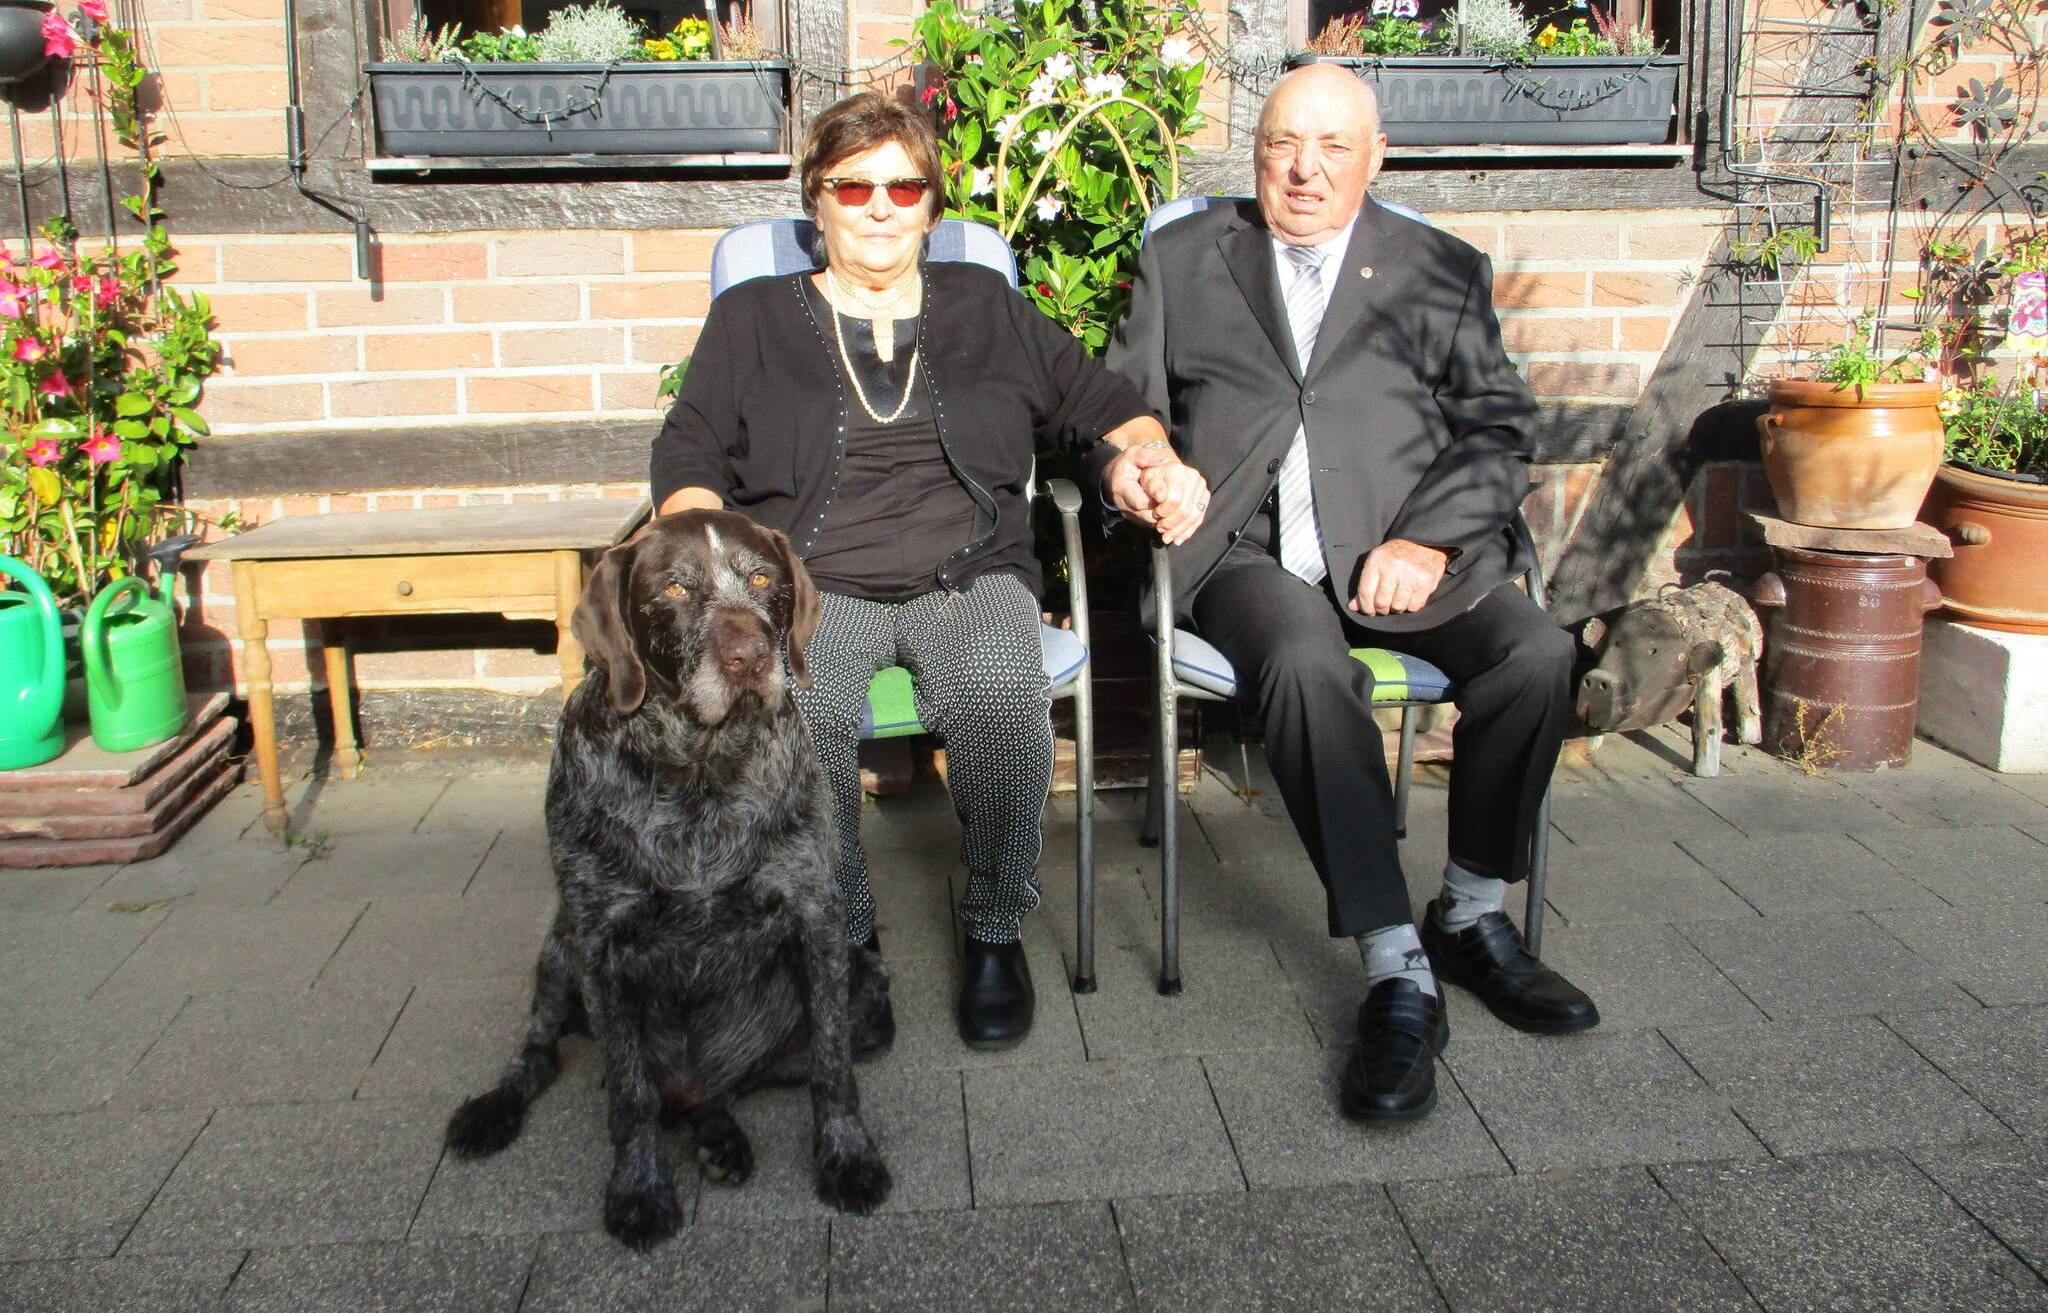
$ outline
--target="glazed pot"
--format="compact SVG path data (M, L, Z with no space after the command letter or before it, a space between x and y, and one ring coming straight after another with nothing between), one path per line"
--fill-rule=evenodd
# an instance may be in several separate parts
M1943 591L1945 612L1966 624L2014 632L2048 633L2048 509L2048 484L1951 464L1940 467L1925 505L1924 520L1946 534L1955 546L1952 558L1930 562L1930 573Z
M49 0L0 0L0 82L18 81L38 73L48 62L41 26L52 6Z
M1770 411L1758 420L1763 465L1782 517L1798 524L1839 529L1899 529L1913 525L1945 452L1944 430L1938 410L1941 388L1939 383L1870 384L1859 387L1809 381L1778 381L1769 389Z

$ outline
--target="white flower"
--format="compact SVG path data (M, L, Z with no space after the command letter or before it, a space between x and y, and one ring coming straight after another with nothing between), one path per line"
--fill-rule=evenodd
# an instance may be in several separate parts
M1159 56L1162 64L1170 68L1190 67L1201 62L1202 58L1195 50L1193 43L1187 37L1176 35L1166 39L1160 47Z
M1072 77L1077 69L1074 62L1068 55L1061 53L1049 58L1042 67L1042 74L1055 80L1063 80Z
M1127 80L1121 75L1110 73L1090 75L1082 81L1085 95L1091 98L1122 95Z
M1042 221L1051 221L1059 215L1064 207L1060 199L1055 196L1047 195L1041 195L1036 201L1034 205L1038 218Z
M1386 16L1392 13L1394 8L1394 0L1374 0L1371 9L1371 14L1376 17Z
M992 167L974 168L969 191L970 196L980 196L989 194L993 191L995 172Z
M1394 14L1397 18L1410 19L1415 19L1419 17L1419 0L1395 0L1394 9Z
M1023 115L1019 113L1010 115L999 122L994 130L994 134L999 144L1007 144L1017 131Z
M1056 141L1058 136L1057 132L1051 129L1045 129L1037 133L1033 139L1033 147L1042 154L1050 151Z
M1027 107L1034 108L1055 102L1058 98L1057 83L1049 76L1043 74L1030 85L1027 98Z

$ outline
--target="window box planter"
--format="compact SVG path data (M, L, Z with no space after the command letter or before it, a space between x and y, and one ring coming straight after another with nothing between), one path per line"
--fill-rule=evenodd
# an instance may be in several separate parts
M1297 56L1291 64L1332 63L1352 68L1375 89L1391 146L1659 144L1669 137L1682 56L1674 56L1557 58L1519 66L1488 59L1444 56Z
M723 61L719 62L595 64L543 63L370 63L363 66L370 80L379 149L386 156L708 155L781 151L790 68L784 61Z

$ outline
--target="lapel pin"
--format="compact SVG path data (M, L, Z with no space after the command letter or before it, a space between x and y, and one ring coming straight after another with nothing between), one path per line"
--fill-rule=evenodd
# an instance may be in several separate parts
M1368 280L1374 277L1374 270L1370 265L1361 267L1360 272L1361 277Z

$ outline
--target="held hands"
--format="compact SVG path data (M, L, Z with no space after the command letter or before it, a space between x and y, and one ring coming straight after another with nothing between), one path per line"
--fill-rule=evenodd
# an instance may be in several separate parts
M1111 502L1131 521L1157 530L1166 546L1176 546L1187 541L1204 520L1209 500L1209 490L1203 475L1181 461L1168 445L1140 444L1128 448L1111 463L1104 475L1104 488Z
M1426 604L1443 578L1450 557L1445 551L1402 539L1391 539L1379 545L1366 556L1351 609L1362 615L1382 615L1417 611Z

